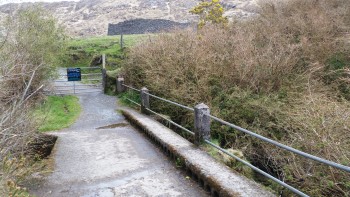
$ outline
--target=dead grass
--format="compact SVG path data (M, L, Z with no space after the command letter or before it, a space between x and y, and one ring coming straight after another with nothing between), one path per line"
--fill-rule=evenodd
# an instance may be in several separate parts
M155 41L143 43L132 49L124 69L127 82L138 87L147 86L153 93L190 106L203 102L209 105L212 113L224 119L301 150L346 165L350 165L349 155L350 143L349 128L350 128L348 91L350 62L348 56L350 49L349 43L344 41L344 35L350 29L350 0L291 0L280 2L273 1L261 4L260 16L243 21L236 21L227 29L208 27L199 32L189 30L160 35ZM296 156L215 123L212 126L212 136L219 139L221 145L227 148L240 149L252 163L310 194L318 196L350 196L350 175ZM170 115L172 119L186 126L192 126L192 115L159 102L153 102L151 107L164 114ZM269 184L276 189L281 190L274 185Z

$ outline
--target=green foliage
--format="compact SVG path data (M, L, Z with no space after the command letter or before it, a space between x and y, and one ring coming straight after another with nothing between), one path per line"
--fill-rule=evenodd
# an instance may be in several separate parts
M336 54L328 60L327 65L325 68L326 76L325 74L323 80L324 78L325 83L331 85L329 84L334 85L336 89L338 89L341 94L345 99L350 100L350 82L349 78L350 74L349 69L350 71L350 57L348 57L346 52L343 53L337 54Z
M38 120L38 123L42 125L39 127L39 131L43 132L50 131L59 130L68 127L75 122L75 121L79 116L81 109L78 98L74 96L49 96L46 101L35 110L34 115Z
M184 168L185 166L185 161L184 160L180 158L176 158L175 162L176 166L176 167L180 168Z
M213 0L209 1L203 1L189 11L193 14L199 15L199 20L198 27L200 28L204 27L207 23L215 24L219 24L225 26L228 24L228 18L223 16L224 12L224 9L220 3L220 0Z
M119 101L123 104L132 108L133 108L137 109L138 107L138 106L128 100L129 99L135 102L140 104L141 102L140 94L132 90L128 90L130 91L127 91L118 95Z

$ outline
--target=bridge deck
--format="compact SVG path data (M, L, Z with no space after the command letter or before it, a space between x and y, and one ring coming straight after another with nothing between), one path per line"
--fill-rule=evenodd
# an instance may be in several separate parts
M38 196L100 196L104 197L115 196L208 196L208 194L198 186L195 182L190 179L179 169L161 153L161 151L138 131L133 128L125 121L123 116L115 112L115 105L116 101L115 97L106 96L100 93L80 95L80 101L83 108L83 112L77 122L69 128L53 133L59 137L52 156L55 161L54 171L41 183L31 188L30 192Z

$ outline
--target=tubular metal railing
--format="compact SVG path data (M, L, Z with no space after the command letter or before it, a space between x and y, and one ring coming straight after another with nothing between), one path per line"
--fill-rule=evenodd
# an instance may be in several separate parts
M192 135L195 135L195 133L184 127L180 125L165 117L165 116L158 113L148 108L146 108L147 110L148 111L162 118L167 121L171 124L183 130Z
M150 96L158 99L169 103L172 104L177 105L175 106L181 107L188 110L193 111L194 111L194 109L190 107L183 105L180 104L166 99L159 97L149 93L146 92L144 93Z
M209 114L205 114L214 120L220 123L259 139L279 147L283 149L301 156L327 165L350 173L350 167L331 161L315 156L293 148L268 138L262 136L258 134L228 122ZM303 196L308 196L308 195L293 187L271 175L258 168L254 166L248 162L238 157L217 145L213 143L208 140L204 140L205 143L221 151L231 157L241 162L251 168L255 171L272 180L296 194ZM194 108L189 107L157 96L151 94L144 91L144 93L152 97L169 103L194 112ZM168 121L175 126L191 134L191 135L195 135L195 133L172 121L168 119L162 115L147 108L148 111ZM141 92L141 90L140 90L124 84L122 85L137 92ZM127 99L131 102L140 106L140 104L130 99Z

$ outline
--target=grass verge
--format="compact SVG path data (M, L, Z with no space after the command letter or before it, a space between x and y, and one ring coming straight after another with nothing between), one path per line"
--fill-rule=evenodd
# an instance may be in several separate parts
M62 129L68 127L75 122L75 121L79 116L81 109L78 98L75 96L49 96L42 105L41 105L35 110L34 114L40 125L39 130L40 132L44 132Z

